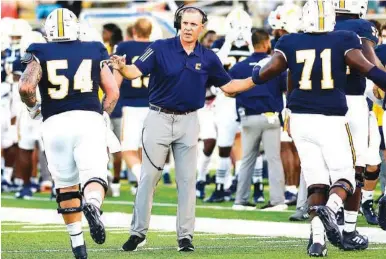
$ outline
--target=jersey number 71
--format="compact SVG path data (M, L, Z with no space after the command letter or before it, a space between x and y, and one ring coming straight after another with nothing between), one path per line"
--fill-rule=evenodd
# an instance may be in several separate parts
M312 90L312 86L311 75L316 56L314 49L296 51L296 57L297 63L304 63L301 79L299 83L299 89L304 90ZM331 49L325 49L321 52L320 57L322 60L322 72L321 89L334 89L334 82L331 75Z

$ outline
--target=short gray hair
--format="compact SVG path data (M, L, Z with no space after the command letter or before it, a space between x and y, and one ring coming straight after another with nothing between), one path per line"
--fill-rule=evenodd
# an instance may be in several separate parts
M180 15L182 20L183 13L184 14L187 13L199 13L201 17L201 21L203 24L204 17L202 13L197 9L192 7L188 7L182 11Z

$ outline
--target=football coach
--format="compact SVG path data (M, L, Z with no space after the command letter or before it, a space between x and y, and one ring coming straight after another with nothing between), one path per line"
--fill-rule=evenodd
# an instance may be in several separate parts
M195 188L197 157L197 148L199 132L199 124L196 111L204 106L206 84L217 86L229 96L248 90L254 86L251 77L241 80L231 80L216 54L204 47L198 42L198 38L203 29L207 19L206 13L197 7L189 6L182 6L175 12L174 27L181 32L175 37L156 41L149 46L133 65L125 65L125 57L111 56L111 62L114 69L118 70L123 77L132 80L143 75L150 74L149 89L149 112L145 120L142 132L142 139L143 157L140 180L136 196L131 226L130 237L122 248L126 251L134 251L140 246L145 245L155 188L161 176L162 171L169 148L171 145L175 161L175 168L178 197L177 222L178 250L186 252L195 251L192 243L195 221L195 207L196 203Z

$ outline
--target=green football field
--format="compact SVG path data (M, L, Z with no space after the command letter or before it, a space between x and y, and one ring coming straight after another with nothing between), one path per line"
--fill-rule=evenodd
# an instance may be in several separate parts
M178 258L182 257L193 258L306 258L307 239L290 238L267 236L245 235L210 233L195 233L194 242L196 249L195 253L181 254L176 251L177 247L175 232L163 232L153 229L149 232L147 245L135 252L127 253L119 250L128 237L128 228L107 227L107 242L101 246L93 243L85 226L85 235L89 254L89 258ZM72 258L70 247L69 240L64 224L45 224L7 221L2 223L1 258ZM210 204L199 201L197 203L196 216L200 218L208 218L231 219L278 222L289 222L288 218L294 211L296 207L290 207L288 212L238 211L231 210L232 202L227 202L219 204ZM165 215L176 216L177 195L175 185L165 186L160 183L155 194L152 215ZM56 202L50 200L48 194L36 194L32 200L15 200L12 193L2 193L2 207L22 208L49 209L51 212L57 208ZM121 197L117 198L107 197L102 209L106 212L121 212L131 214L134 197L130 192L130 186L125 180L122 184ZM334 258L386 258L386 244L371 243L368 250L360 252L343 252L329 245L329 257ZM362 217L359 217L359 226L369 227ZM207 187L207 194L211 193L214 185ZM376 191L376 198L380 193ZM269 199L268 192L265 199Z

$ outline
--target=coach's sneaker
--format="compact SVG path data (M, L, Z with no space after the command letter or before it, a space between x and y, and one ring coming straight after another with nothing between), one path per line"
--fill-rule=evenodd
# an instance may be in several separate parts
M106 236L104 225L100 218L101 214L102 214L101 210L94 205L90 203L85 203L83 207L83 211L86 218L88 222L90 229L90 234L93 240L98 244L102 244L105 242Z
M233 210L240 211L245 211L243 210L249 211L256 210L256 204L255 204L248 202L245 202L241 203L235 203L232 207Z
M78 259L87 259L88 256L87 251L85 243L84 245L78 246L74 248L72 248L72 252L73 252L75 258Z
M347 232L343 231L342 234L343 238L342 245L342 249L344 249L346 251L359 250L363 250L368 248L368 238L365 236L359 234L356 230L352 232Z
M178 251L181 252L193 252L195 248L194 247L191 240L187 238L182 238L184 239L178 240Z
M296 209L296 212L292 215L289 218L290 221L303 221L309 219L308 208L307 206L303 206L301 207Z
M123 244L122 249L125 251L137 251L137 248L140 247L144 246L146 243L146 239L145 237L143 238L140 237L135 235L131 235L129 239Z
M197 181L196 186L196 197L200 199L204 199L205 197L205 188L206 182L202 181Z
M325 206L319 206L316 210L316 212L323 224L326 232L327 237L331 244L337 247L341 247L342 245L342 236L336 221L336 216L335 214L329 207Z
M163 178L163 183L166 185L170 185L172 184L171 180L170 173L166 172L165 173L164 172L162 176Z
M28 200L32 198L33 194L33 193L29 185L25 185L21 190L21 191L15 193L15 197L19 199L24 199Z
M264 187L263 183L259 182L258 182L254 184L254 188L253 199L255 203L263 203L265 202L264 193L263 194Z
M112 197L120 197L120 192L121 184L119 183L111 183L110 188L111 186Z
M269 202L267 202L269 203L262 207L261 206L261 210L266 211L284 211L288 209L288 205L284 204L281 204L273 205Z
M138 183L134 183L134 185L131 185L130 189L131 193L131 194L135 196L137 192L138 187Z
M319 243L312 243L309 247L307 251L309 256L312 257L323 257L327 256L327 248L326 244L323 245Z
M364 215L368 224L373 225L378 225L377 215L376 214L373 207L373 200L366 200L361 206L363 215Z
M380 199L379 204L378 221L379 225L382 229L386 231L386 196L384 196Z

